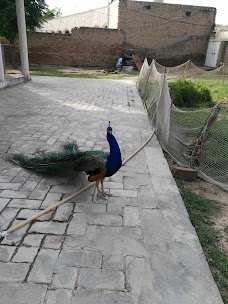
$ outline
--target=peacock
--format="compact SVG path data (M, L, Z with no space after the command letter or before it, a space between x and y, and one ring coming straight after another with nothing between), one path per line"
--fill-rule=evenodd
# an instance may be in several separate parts
M106 195L104 191L103 181L105 177L109 177L113 175L121 168L122 164L121 152L117 141L112 132L112 128L109 123L107 130L107 139L110 149L110 153L98 150L86 151L80 151L78 145L74 142L65 144L63 147L63 151L59 152L42 153L41 155L31 157L25 156L22 154L14 154L9 157L10 160L24 168L31 170L38 173L57 173L67 171L65 170L84 171L88 176L88 182L96 182L97 194L104 199Z

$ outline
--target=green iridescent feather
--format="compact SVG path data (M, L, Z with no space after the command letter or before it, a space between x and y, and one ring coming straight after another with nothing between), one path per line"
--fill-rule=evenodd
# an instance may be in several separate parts
M25 156L22 154L14 154L9 157L9 159L20 166L31 170L38 173L58 173L70 170L91 172L91 171L102 168L105 166L109 153L97 150L98 151L87 151L83 152L79 151L78 146L74 143L68 143L63 146L63 150L59 152L42 153L42 155L39 154L32 157Z

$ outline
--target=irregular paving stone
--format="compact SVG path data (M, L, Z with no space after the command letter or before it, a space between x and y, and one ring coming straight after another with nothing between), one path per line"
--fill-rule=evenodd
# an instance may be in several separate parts
M50 192L59 193L72 194L78 191L79 189L79 187L71 186L66 186L56 185L58 186L53 186L50 191Z
M35 222L31 227L29 230L30 233L35 233L33 232L39 233L43 233L60 235L64 234L66 227L67 224L66 223L52 222Z
M110 177L109 178L110 182L124 183L123 182L123 172L119 171L117 173Z
M72 295L72 291L64 289L59 289L57 290L50 290L47 292L46 303L47 304L55 304L60 303L69 304L73 303L71 301Z
M102 256L100 252L93 250L88 250L75 249L71 250L63 250L61 253L59 258L57 262L57 268L59 269L69 267L84 267L97 268L101 268L102 258Z
M127 206L124 207L123 216L123 225L126 226L140 226L141 222L141 218L139 210L139 207Z
M9 176L0 176L0 183L1 183L12 182L10 181L14 178L13 177Z
M74 207L73 203L66 203L62 205L61 205L58 207L54 217L54 220L59 221L68 221L69 218L72 212Z
M100 235L124 236L135 239L136 240L142 240L143 238L143 236L142 229L138 227L113 227L98 225L88 225L87 234L88 235L97 235L102 234Z
M59 202L62 196L62 194L58 193L48 193L40 208L43 209L45 209L58 202Z
M139 186L141 185L138 184L136 179L132 177L124 176L123 179L124 185L124 189L129 190L134 190L139 189Z
M145 185L143 186L148 186L149 184L152 188L151 181L151 179L149 175L147 174L129 173L125 173L123 177L124 189L133 189L138 190L140 186Z
M90 224L98 224L108 226L121 226L122 224L122 217L118 215L112 215L104 213L91 213L87 214L87 216L88 220L86 221Z
M8 235L7 236L2 242L1 244L14 245L18 245L21 241L21 240L26 232L28 228L28 225L24 225L26 226L23 226L19 229ZM24 221L16 220L12 223L11 227L13 227L22 222Z
M23 168L18 167L14 166L16 167L12 166L11 168L4 173L4 175L9 176L13 176L13 177L19 173L22 169Z
M0 281L0 287L1 303L4 304L41 304L43 303L47 288L47 286L43 285L34 284L26 283L21 284L13 283L1 283Z
M72 249L80 247L86 248L85 247L97 250L103 255L122 255L124 258L126 255L130 255L144 257L148 257L148 253L141 243L135 240L128 237L121 236L117 235L107 235L103 234L93 235L88 235L84 236L78 235L67 236L64 245L64 249Z
M50 187L48 186L43 186L45 185L40 186L38 185L32 192L29 196L30 199L36 199L43 200L46 196L46 195L50 189Z
M94 186L87 189L87 190L74 197L71 201L78 203L92 203L93 198L95 189ZM88 182L85 182L82 186L82 188L88 184ZM74 193L78 190L75 190L71 193Z
M29 234L24 238L23 245L26 245L34 247L39 247L44 236L43 234Z
M126 280L127 288L132 291L130 292L133 294L137 294L135 295L140 296L141 301L143 301L143 303L147 303L149 304L151 300L147 298L146 294L150 294L153 293L155 298L156 293L154 290L153 283L152 285L153 280L149 263L147 262L145 258L131 257L126 256Z
M123 189L123 183L118 182L114 182L110 181L108 182L104 182L104 186L105 190L106 188L113 189Z
M72 304L124 304L138 304L138 298L135 296L127 292L111 291L103 291L87 289L82 289L78 288L73 299Z
M10 261L11 258L16 248L17 247L11 246L0 246L0 261L2 262L6 262Z
M22 282L25 278L29 269L30 264L26 263L13 263L7 262L9 263L4 263L0 262L0 268L1 278L1 282Z
M36 215L41 211L38 210L24 209L20 211L17 216L18 219L27 219L32 217ZM53 212L49 212L44 215L41 215L43 216L37 218L36 220L39 221L45 221L49 220L52 216Z
M94 204L82 203L77 203L75 208L74 211L76 213L81 213L79 212L88 213L105 213L106 211L106 206L103 204L96 204L98 203Z
M103 260L102 269L115 270L119 270L123 271L124 269L124 260L122 255L118 255L114 254L116 255L105 255L103 256Z
M170 199L175 196L180 194L177 186L173 177L168 178L158 177L159 178L155 177L152 179L152 183L156 197L161 200L166 200L168 205L170 200L167 200L167 196Z
M0 183L0 190L18 190L21 186L21 184L19 183Z
M80 270L80 272L78 280L78 286L83 287L81 288L98 289L118 290L123 291L124 289L124 276L123 272L119 271L115 271L100 269L88 269L84 268Z
M0 198L0 212L6 207L10 200L11 199L8 199Z
M67 232L67 234L80 234L84 235L86 233L87 221L87 216L85 214L81 213L75 213L73 216L73 217L70 222Z
M56 249L60 249L61 246L65 238L65 236L47 235L45 238L44 242L42 247L45 248Z
M137 198L137 191L135 190L128 190L114 189L110 189L110 193L112 196L127 197Z
M30 193L31 192L26 191L22 191L8 190L4 190L0 193L0 197L9 198L14 198L19 199L24 198L28 198L28 197Z
M17 208L22 209L20 208L31 209L38 209L40 206L42 202L41 200L37 200L23 199L12 199L8 206L8 207L13 208Z
M38 248L34 247L29 248L27 247L20 247L18 251L15 256L14 256L12 261L15 262L21 262L32 263L34 259L37 254L38 250Z
M78 268L74 267L71 267L67 266L67 270L66 272L66 268L62 267L64 268L59 267L54 271L58 272L54 274L52 283L52 287L55 288L59 288L74 289L75 287L76 282L78 274Z
M39 283L45 283L49 284L51 283L52 277L54 270L55 264L58 257L58 251L57 251L50 249L41 249L36 259L32 269L28 278L29 283L30 282Z
M123 207L127 205L134 206L138 206L138 202L137 198L113 197L109 197L108 199L107 212L112 213L118 214L122 214L123 212Z
M133 173L131 172L136 173L145 174L149 171L148 170L146 166L141 166L141 167L139 166L135 167L134 165L134 167L126 165L124 166L119 170L124 173L125 176L125 173L130 173L128 172Z
M0 215L0 224L1 230L5 230L7 229L9 225L13 220L16 216L18 212L18 209L10 208L6 207L8 208L5 208L4 213L3 211Z
M138 193L138 200L141 207L142 208L150 208L154 209L158 207L158 198L152 186L148 185L150 186L140 186L140 189Z
M37 181L29 180L27 180L23 185L21 188L21 190L29 191L33 191L36 187L38 183Z
M167 162L165 158L161 148L159 147L156 148L152 147L145 147L145 151L147 162L149 168L149 172L150 172L152 176L160 177L173 178Z
M125 285L127 291L111 292L77 288L73 303L88 304L124 304L128 303L135 304L156 303L163 304L178 303L193 304L209 303L218 304L222 303L216 286L213 281L194 230L189 222L188 217L174 180L167 177L158 177L152 173L154 166L148 173L146 154L144 149L112 177L105 180L123 183L123 177L132 177L140 175L151 175L151 184L142 178L137 192L139 200L135 196L136 205L129 205L139 207L142 214L141 228L144 238L138 241L128 236L99 233L88 233L85 226L84 234L69 235L63 245L64 249L80 250L78 247L96 249L102 254L107 267L118 267L117 255L125 259L124 268L133 287L131 293L130 286ZM105 149L109 148L104 133L107 123L105 117L111 116L114 130L122 151L123 158L127 157L146 140L151 131L151 126L136 89L132 84L119 81L117 87L116 82L108 81L78 79L34 77L33 81L28 83L24 87L19 86L1 91L0 112L2 116L7 118L1 126L1 134L9 143L14 142L12 146L15 152L34 153L39 146L49 151L56 151L60 144L69 137L79 139L79 145L86 146L87 140L91 146L91 141ZM114 202L112 206L108 206L108 213L122 214L122 208L128 205L124 202L130 200L121 192L121 196L109 197L105 203L94 199L94 186L70 201L82 203L98 202L105 205ZM35 174L24 176L19 174L27 171L9 164L2 160L0 166L2 174L13 174L12 180L2 182L24 183L27 179L39 182L42 177ZM42 180L42 185L60 185L60 183L52 183L57 177L46 177L46 181ZM154 136L147 146L155 148L160 146ZM146 273L148 261L153 271L142 280L142 276ZM61 185L66 185L69 177L58 177ZM58 138L54 146L49 146L46 141ZM138 284L141 288L135 285L138 270ZM152 284L154 290L148 287L148 281ZM36 91L36 103L32 102ZM117 202L118 208L114 209L115 201ZM34 299L30 299L29 304L34 303ZM40 299L39 304L47 300ZM125 194L131 189L125 189ZM145 265L140 259L145 259ZM145 173L136 173L142 170ZM18 207L28 209L31 207ZM110 97L105 99L105 94ZM86 215L88 211L80 215ZM29 296L24 293L25 298ZM140 291L139 299L137 295ZM153 152L157 153L156 148ZM5 212L6 207L1 214Z

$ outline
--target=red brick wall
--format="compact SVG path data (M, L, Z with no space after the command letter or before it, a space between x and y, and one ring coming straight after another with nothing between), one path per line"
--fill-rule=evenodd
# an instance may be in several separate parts
M123 30L125 34L124 47L129 53L136 52L140 53L141 57L146 57L150 59L154 57L163 63L172 65L181 63L189 59L196 63L203 63L208 45L208 40L214 25L216 12L215 8L209 8L192 6L157 3L121 0L119 4L119 22L118 27ZM191 16L186 16L186 12L190 12Z
M115 66L117 58L124 53L139 53L142 60L146 57L150 60L155 57L162 65L173 66L182 63L190 59L196 64L204 64L209 38L214 26L216 10L212 8L170 4L123 0L119 4L119 15L118 30L110 29L88 28L75 28L71 34L41 33L37 33L30 35L28 39L29 55L30 64L42 64L80 66L99 66L103 68L111 67ZM186 12L190 12L191 16L186 16Z
M29 36L28 40L29 60L31 64L48 64L55 65L78 66L90 66L109 67L114 66L118 57L122 54L123 38L123 32L118 30L113 30L94 28L74 28L71 34L41 33L35 33Z

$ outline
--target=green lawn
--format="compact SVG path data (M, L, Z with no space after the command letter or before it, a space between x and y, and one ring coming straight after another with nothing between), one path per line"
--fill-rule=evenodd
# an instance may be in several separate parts
M115 74L111 73L106 73L102 72L102 69L92 68L85 68L81 73L80 70L76 71L73 68L71 72L69 67L65 69L70 71L66 72L62 69L57 68L59 67L38 67L40 66L32 67L34 66L30 67L30 73L31 75L44 76L51 76L64 77L77 78L108 79L117 80L126 78L127 77L134 77L138 76L139 73L136 71L130 74L120 73L119 72Z
M202 197L192 192L181 186L181 194L190 217L192 223L195 228L209 265L213 276L224 302L224 304L228 304L228 257L227 253L222 252L218 242L219 238L219 233L213 226L214 224L212 219L212 215L216 213L222 212L220 203L202 198Z
M191 81L199 83L210 90L212 97L212 101L216 103L216 102L220 100L224 100L224 103L228 104L228 76L226 75L223 82L223 78L217 79L216 75L214 79L191 79Z

